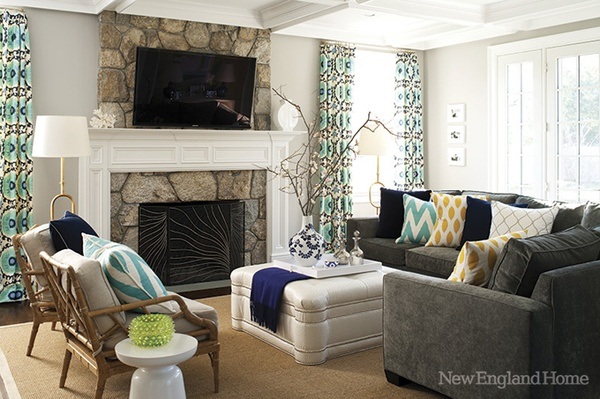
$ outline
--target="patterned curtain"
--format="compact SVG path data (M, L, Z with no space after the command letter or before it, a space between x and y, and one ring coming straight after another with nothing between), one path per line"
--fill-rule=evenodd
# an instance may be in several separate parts
M324 237L329 250L336 250L344 244L346 231L346 220L352 216L351 175L352 154L348 149L348 141L352 135L350 128L350 117L352 106L352 88L354 77L353 68L356 48L337 43L322 43L320 47L320 84L319 97L321 144L320 149L321 171L341 154L343 155L336 172L329 176L325 176L321 173L320 179L326 181L321 194L320 213L320 232Z
M11 239L14 234L25 232L32 225L32 177L33 165L31 157L31 148L33 132L32 119L32 100L30 50L26 16L23 12L3 9L2 14L0 41L2 56L2 66L0 72L0 136L2 151L0 174L0 185L2 197L1 210L1 225L0 302L25 300L25 289L21 282L21 275L16 260Z
M395 96L395 113L394 120L395 125L393 130L397 132L397 140L400 150L400 155L394 158L396 174L394 184L397 189L408 190L423 188L425 184L424 179L424 165L423 142L421 90L421 80L418 62L416 54L412 52L398 52L396 60Z

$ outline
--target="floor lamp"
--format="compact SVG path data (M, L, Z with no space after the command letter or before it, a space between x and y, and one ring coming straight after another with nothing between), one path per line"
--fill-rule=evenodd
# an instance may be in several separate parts
M61 198L67 198L71 204L71 209L74 214L76 210L75 201L71 195L65 193L64 188L65 179L64 176L64 158L69 157L74 157L89 156L91 152L87 124L87 118L80 116L37 116L36 120L32 153L32 157L49 158L60 158L60 193L53 198L50 205L50 219L54 221L54 207L57 200Z
M386 187L380 180L380 156L393 155L397 147L394 141L393 136L383 123L375 119L371 119L369 115L368 121L359 129L358 150L358 155L374 155L377 157L376 176L376 181L370 185L369 192L369 200L371 204L376 210L376 214L379 214L380 205L375 203L372 196L373 188L377 186Z

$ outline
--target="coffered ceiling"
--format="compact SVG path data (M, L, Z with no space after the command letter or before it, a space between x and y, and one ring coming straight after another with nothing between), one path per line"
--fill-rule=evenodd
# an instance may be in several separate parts
M271 29L274 33L381 46L389 46L424 50L557 25L600 17L600 0L359 0L123 0L0 0L0 5L38 8L95 14L109 9L119 13L189 20L221 24Z

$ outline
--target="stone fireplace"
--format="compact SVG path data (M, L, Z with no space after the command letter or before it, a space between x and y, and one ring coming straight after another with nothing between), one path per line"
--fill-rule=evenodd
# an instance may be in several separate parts
M90 129L91 156L79 159L79 212L94 228L100 236L115 239L137 249L137 202L156 202L156 198L177 198L183 201L194 201L206 198L243 199L247 205L246 221L254 220L246 231L247 250L245 262L253 264L287 256L288 250L287 241L295 232L290 225L290 216L298 212L291 196L280 191L287 181L269 176L263 169L268 166L273 167L288 155L291 141L305 132L159 129ZM248 194L248 198L241 198L239 193ZM264 245L260 240L264 236Z

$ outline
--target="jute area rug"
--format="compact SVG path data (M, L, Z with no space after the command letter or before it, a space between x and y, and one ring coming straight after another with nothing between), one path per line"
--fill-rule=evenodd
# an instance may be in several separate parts
M230 295L204 299L200 301L216 308L220 321L220 393L213 394L212 370L208 356L195 357L179 365L183 373L188 399L200 398L231 399L300 398L341 398L373 398L416 399L443 398L439 394L414 384L398 387L386 382L382 364L382 349L378 348L330 360L319 366L303 366L295 363L292 357L249 335L232 329L230 319ZM31 323L0 327L0 347L6 358L22 399L94 398L95 376L73 357L64 389L58 388L64 352L64 338L61 331L52 331L48 322L40 327L31 358L25 356ZM131 376L131 372L114 376L108 379L104 393L103 399L127 398ZM3 378L6 370L2 369Z

